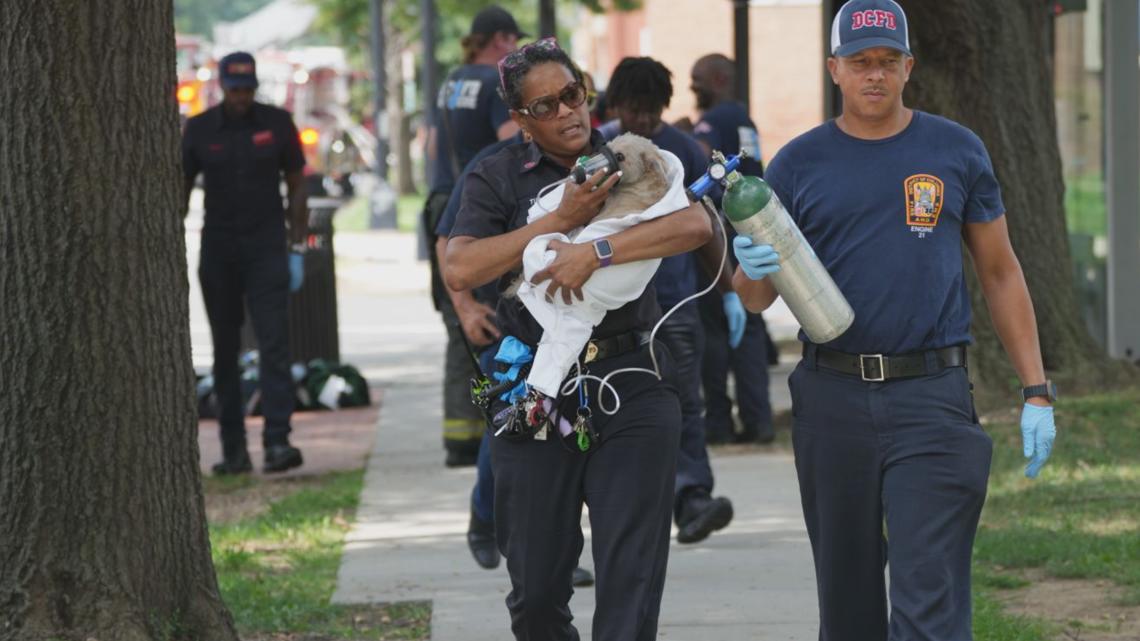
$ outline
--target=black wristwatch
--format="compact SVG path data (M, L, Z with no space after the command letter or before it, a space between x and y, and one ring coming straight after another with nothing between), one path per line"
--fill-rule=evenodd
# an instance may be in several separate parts
M1027 401L1031 398L1038 397L1046 398L1051 403L1055 402L1057 397L1057 392L1055 384L1050 380L1046 379L1046 383L1024 387L1021 389L1023 400Z

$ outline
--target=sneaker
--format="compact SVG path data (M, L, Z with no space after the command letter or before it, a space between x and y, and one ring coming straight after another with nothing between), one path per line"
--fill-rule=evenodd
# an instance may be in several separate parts
M226 458L212 466L212 471L215 476L228 476L252 473L252 465L248 452L243 452L239 455L230 458Z
M695 543L705 539L713 532L724 528L731 522L734 512L731 501L724 497L711 497L710 493L702 488L687 491L682 500L677 516L678 533L677 542L684 544Z
M263 471L266 473L274 473L283 472L293 468L300 467L303 463L303 459L301 451L297 448L286 444L282 445L267 446L265 450Z

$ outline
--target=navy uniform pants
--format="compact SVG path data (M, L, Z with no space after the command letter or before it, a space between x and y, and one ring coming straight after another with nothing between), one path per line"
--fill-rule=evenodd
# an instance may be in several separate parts
M593 641L648 641L656 639L659 609L663 591L668 554L676 454L681 424L671 358L659 342L656 351L665 380L642 373L621 373L610 380L620 393L621 409L611 417L597 409L597 384L588 387L601 443L585 454L576 450L573 437L564 440L553 430L546 440L510 441L494 437L491 450L495 481L495 517L497 544L505 557L512 587L506 599L513 633L517 641L563 641L580 639L568 606L572 593L571 577L584 543L580 522L583 503L589 507L595 575L596 606L592 630ZM589 373L600 376L621 367L652 367L646 347L637 351L589 364Z
M875 383L816 367L810 348L789 379L793 400L793 444L804 515L815 562L819 601L820 641L962 641L971 639L971 551L986 491L993 442L977 423L966 368L953 366L933 375ZM888 565L890 580L889 618L883 566Z
M271 239L207 230L203 231L200 257L199 276L213 341L214 357L213 375L219 404L219 422L224 455L230 459L245 451L246 439L240 382L239 356L241 327L244 321L244 308L248 308L258 345L260 404L265 423L262 442L266 446L287 444L290 431L290 418L294 408L294 387L290 371L287 315L289 276L287 253L282 228L281 237Z
M701 488L711 492L715 483L706 448L704 410L701 396L701 369L704 346L704 331L696 303L690 302L678 309L666 319L657 332L657 338L665 343L673 358L677 374L678 394L681 406L682 431L678 456L675 495L678 501L675 508L679 510L679 500L688 489Z
M728 394L727 376L731 369L735 382L735 396L745 434L754 434L772 425L772 413L769 396L768 349L769 341L765 323L761 315L749 313L743 338L736 350L729 347L727 322L720 295L706 295L697 300L706 335L701 374L706 410L705 419L706 433L722 441L729 439L733 435L732 402Z

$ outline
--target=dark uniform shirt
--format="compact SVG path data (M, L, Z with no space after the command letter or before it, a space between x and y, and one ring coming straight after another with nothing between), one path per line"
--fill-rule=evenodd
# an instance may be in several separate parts
M463 192L464 179L479 161L496 153L506 147L513 145L521 145L524 141L522 131L510 138L495 143L486 147L477 154L465 168L458 183L452 192L435 232L438 237L449 237L457 219ZM497 284L493 282L474 289L472 293L477 300L492 306L496 304L499 298Z
M245 233L262 230L268 226L284 236L283 205L280 186L282 172L290 173L301 170L305 163L297 130L289 113L285 110L255 102L247 117L235 120L227 117L221 104L187 121L182 144L183 172L188 181L203 173L205 190L205 229L234 231Z
M461 171L480 150L498 140L498 128L510 118L508 108L497 92L499 73L493 65L462 65L449 76L440 89L437 103L435 160L432 166L429 189L433 192L450 192L457 181L453 167Z
M729 156L744 150L749 157L741 163L741 174L762 177L763 169L760 160L760 139L756 127L743 105L737 102L726 101L718 104L704 112L694 128L693 135L714 150L718 150Z
M967 128L938 116L915 110L911 123L897 135L878 140L859 139L846 134L831 120L784 145L771 162L765 177L856 313L853 326L827 346L844 352L898 354L968 343L971 309L964 275L961 245L964 224L992 221L1004 214L1004 206L988 153L980 139Z
M450 237L488 238L504 234L527 225L527 212L541 188L566 177L569 171L544 155L535 143L520 145L511 145L477 163L466 179L458 216ZM608 313L594 331L594 338L604 338L635 330L649 331L661 315L652 284L636 300ZM536 346L543 330L517 298L500 299L496 314L499 327L505 334L515 336L527 344ZM499 279L499 292L503 291L518 275L519 271L510 271ZM591 150L595 150L605 142L596 130L590 140Z

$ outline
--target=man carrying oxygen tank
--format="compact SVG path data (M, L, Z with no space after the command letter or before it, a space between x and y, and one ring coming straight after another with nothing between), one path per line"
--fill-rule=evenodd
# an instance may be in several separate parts
M901 94L915 63L909 49L907 18L892 0L850 0L835 17L828 69L843 97L843 115L794 139L773 158L766 175L771 188L758 178L733 179L724 200L726 214L742 232L733 245L740 264L733 282L749 310L764 310L781 294L802 323L803 359L790 377L794 420L793 445L805 519L815 559L822 638L830 641L903 639L962 640L971 638L970 556L988 479L993 442L978 423L965 366L971 314L959 243L965 239L997 331L1025 388L1021 424L1029 478L1035 477L1049 456L1055 434L1052 405L1056 389L1045 379L1033 308L1020 266L1009 241L1000 191L986 150L977 135L950 120L904 107ZM785 208L803 235L779 223ZM889 612L883 568L889 556ZM816 257L830 277L811 267Z

